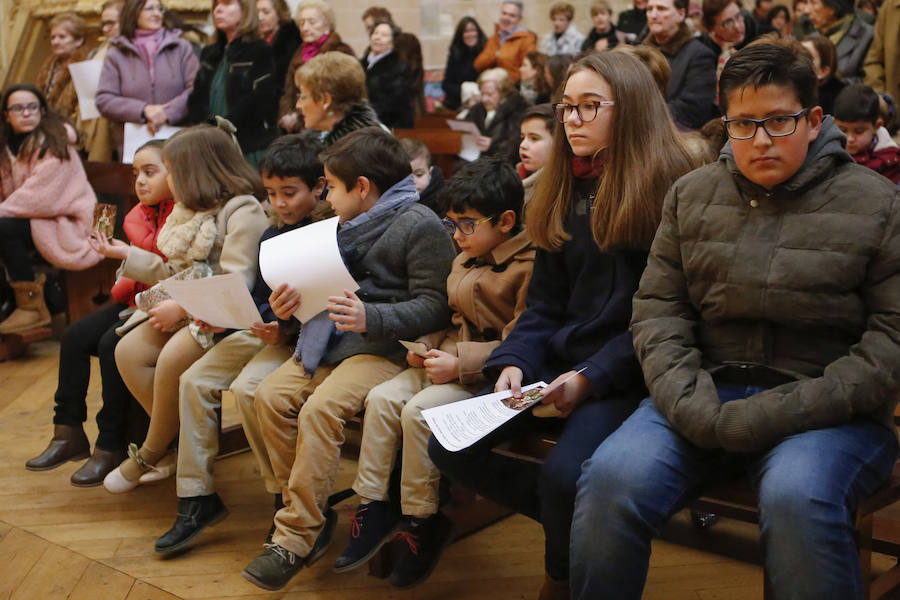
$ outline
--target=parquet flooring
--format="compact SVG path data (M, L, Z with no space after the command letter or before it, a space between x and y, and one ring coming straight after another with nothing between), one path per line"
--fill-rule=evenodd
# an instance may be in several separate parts
M53 471L36 473L24 470L24 462L44 448L51 434L52 399L56 385L58 343L44 342L32 345L25 358L0 364L0 528L0 600L72 599L77 600L279 599L294 600L466 600L470 599L515 600L536 598L543 579L543 537L540 527L524 517L511 517L449 547L429 582L411 590L395 591L386 582L369 576L365 569L339 575L329 568L350 533L347 516L341 515L334 544L324 559L297 577L286 592L267 594L241 578L240 569L257 555L271 520L271 497L265 493L251 456L246 453L219 461L216 466L217 486L231 512L227 519L198 538L190 551L168 560L153 554L153 540L170 526L174 517L176 499L172 480L115 497L101 488L83 489L72 487L67 480L78 465L71 462ZM751 547L746 560L737 560L661 541L655 542L645 598L653 600L746 600L762 598L761 568L752 562L753 527L732 522L719 524L714 532L726 549ZM96 366L89 394L88 437L94 439L97 430L92 420L99 406L99 377ZM353 480L355 462L343 460L337 485L347 487ZM686 524L683 514L675 520Z

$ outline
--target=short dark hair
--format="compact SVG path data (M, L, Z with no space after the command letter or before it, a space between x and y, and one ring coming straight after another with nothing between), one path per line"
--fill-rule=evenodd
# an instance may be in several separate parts
M278 138L271 143L259 163L259 172L264 177L298 177L312 190L324 173L322 164L318 155L325 148L317 133L307 130L301 133L285 135Z
M732 3L737 3L736 0L703 0L702 5L702 17L703 25L706 27L707 31L711 31L715 25L715 18Z
M379 195L411 174L410 160L400 144L393 136L379 127L365 127L352 132L342 137L319 155L323 165L349 189L355 188L358 177L365 177L377 188Z
M458 213L464 213L467 208L476 210L485 216L497 217L507 210L513 210L516 216L516 224L512 233L517 233L521 228L521 219L524 200L524 189L520 178L512 166L506 161L492 157L483 157L463 167L453 175L448 184L445 195L449 202L449 210Z
M719 81L719 103L723 114L727 114L727 100L730 93L748 86L756 87L772 84L791 89L804 108L816 106L818 102L816 75L808 55L797 42L782 41L751 44L737 52L726 64Z
M552 105L548 103L539 104L529 107L523 114L521 118L522 123L530 119L541 119L543 120L548 131L552 134L554 130L557 120Z
M864 121L875 124L881 116L878 94L870 87L862 84L852 84L843 88L836 98L833 108L833 117L841 121L852 122Z
M419 157L424 157L427 163L431 166L432 160L430 152L426 144L420 140L412 138L404 138L399 140L400 144L401 145L411 161Z

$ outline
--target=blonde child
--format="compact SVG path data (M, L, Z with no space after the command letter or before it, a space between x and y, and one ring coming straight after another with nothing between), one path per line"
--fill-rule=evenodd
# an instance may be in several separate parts
M203 125L182 130L165 144L163 156L176 205L159 235L158 246L169 259L166 263L159 257L129 255L123 266L123 273L142 272L155 274L160 280L189 269L198 277L210 273L240 273L251 288L256 278L258 241L267 224L265 212L254 194L262 195L262 186L258 176L244 160L230 136L215 127ZM174 300L158 296L158 301L152 300L154 289L143 292L137 303L148 302L154 305L145 312L139 310L125 327L140 323L126 333L116 349L116 361L125 384L151 417L150 426L143 447L129 446L129 457L106 477L103 485L113 494L129 491L138 485L142 474L153 471L178 431L178 381L180 374L211 346L211 334L195 326L183 327L187 314Z

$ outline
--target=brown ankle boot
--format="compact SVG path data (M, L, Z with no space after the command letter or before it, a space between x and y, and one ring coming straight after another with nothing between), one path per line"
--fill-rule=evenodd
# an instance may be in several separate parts
M557 580L552 578L546 574L544 584L542 586L538 600L569 600L570 597L569 580Z
M71 475L70 481L73 486L80 487L92 487L101 485L107 474L118 466L127 456L126 452L122 449L116 450L107 450L95 446L94 450L89 460Z
M10 334L48 325L51 321L50 315L44 299L43 288L47 277L41 272L34 281L10 282L15 293L16 303L16 310L6 319L0 323L0 334Z
M90 444L81 426L75 427L67 425L54 425L54 435L47 448L39 455L26 462L26 469L34 471L50 470L70 460L80 460L88 457L90 453Z

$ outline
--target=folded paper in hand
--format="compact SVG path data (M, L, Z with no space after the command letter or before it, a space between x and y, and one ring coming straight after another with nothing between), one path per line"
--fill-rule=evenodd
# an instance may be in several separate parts
M160 282L165 290L193 319L200 320L212 326L230 329L250 329L254 322L261 322L262 318L242 276L236 272L204 278L179 280L170 279Z

